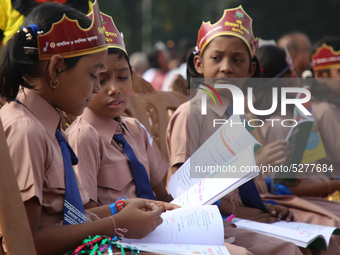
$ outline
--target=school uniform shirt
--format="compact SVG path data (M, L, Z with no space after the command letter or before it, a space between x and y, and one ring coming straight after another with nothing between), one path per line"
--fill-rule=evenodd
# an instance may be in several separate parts
M98 115L90 109L86 108L83 114L74 121L66 131L70 144L78 157L79 162L75 169L76 173L81 180L91 199L99 205L112 203L121 197L136 198L136 192L135 181L131 169L128 159L121 146L116 143L113 139L114 134L123 134L125 138L132 148L138 160L144 165L152 187L154 187L162 181L168 169L169 165L153 140L142 124L137 119L128 117L120 117L112 119Z
M282 121L287 119L291 119L293 118L292 114L288 111L286 116L282 116L278 114L275 114L268 118L268 120L264 121L263 127L259 127L263 140L264 144L262 145L267 145L278 140L285 140L291 128L294 124L292 121L286 121L284 122L284 126L282 125Z
M206 92L198 90L196 94L190 101L186 102L177 108L168 125L166 133L166 139L169 156L170 165L173 166L179 163L184 163L220 126L213 127L213 119L226 119L230 116L226 113L227 107L231 105L229 100L221 95L222 106L218 103L216 107L211 97L207 97L207 114L202 116L201 111L201 95ZM250 252L254 254L270 255L275 254L301 254L299 248L293 244L271 237L265 236L250 230L230 228L225 228L225 234L227 237L234 236L235 240L234 244L245 248ZM238 188L221 199L229 200L239 206L244 206L238 193ZM168 175L171 175L170 169Z
M340 149L340 137L339 133L340 127L340 108L339 108L332 104L327 102L312 102L312 109L313 115L317 124L324 147L325 148L326 156L325 158L321 160L322 163L326 163L329 167L332 166L333 172L327 171L333 178L338 178L340 174L340 159L339 155Z
M32 91L24 88L24 92L19 92L17 98L22 104L15 102L6 103L0 111L0 114L4 129L14 169L23 201L27 201L34 197L38 198L38 200L42 207L40 222L41 226L59 224L63 219L64 198L65 190L65 172L61 150L55 134L60 121L60 116L59 112L40 96ZM79 186L83 204L88 203L89 198L84 188Z
M178 107L172 116L168 124L166 132L166 141L169 157L170 166L173 166L179 163L184 163L207 139L221 126L219 125L213 126L214 119L226 119L230 116L226 113L227 108L230 104L229 100L221 95L220 96L222 103L222 107L219 102L216 107L211 97L207 97L207 115L201 115L201 96L207 93L199 89L198 88L196 95L190 100L184 103Z

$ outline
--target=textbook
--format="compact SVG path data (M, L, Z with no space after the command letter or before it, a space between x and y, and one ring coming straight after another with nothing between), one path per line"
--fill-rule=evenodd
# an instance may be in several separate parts
M261 146L257 140L253 137L247 129L245 121L241 121L239 115L233 115L226 124L222 125L195 153L171 176L168 186L170 192L175 199L171 202L181 206L192 205L201 205L212 204L227 194L258 175L258 168L256 165L254 154Z
M162 214L163 223L147 236L141 239L125 239L124 242L119 242L123 247L137 249L141 251L155 252L161 254L189 254L226 255L230 254L224 245L224 228L223 221L217 206L213 205L207 206L190 206L169 211Z
M233 222L238 228L242 228L250 230L266 235L290 242L295 244L300 247L307 248L305 247L327 250L330 240L332 234L340 235L340 229L333 227L304 223L296 222L291 222L281 221L273 223L262 223L244 219L234 218Z
M288 141L287 152L287 159L284 165L290 170L275 173L275 183L290 182L295 182L296 179L299 172L303 172L303 165L323 158L326 156L322 141L313 115L306 115L295 105L293 115L296 125L296 126L291 128L288 134L287 133L286 141ZM311 102L310 100L302 105L312 113ZM301 92L295 98L302 98ZM309 86L304 86L304 88L309 89Z
M326 155L322 140L315 120L314 120L313 116L306 116L301 112L299 108L295 107L294 110L294 119L298 121L303 118L307 118L310 117L309 119L313 122L306 146L301 161L302 164L310 163L310 162L322 159L322 158L326 157ZM303 104L304 107L309 110L310 114L312 111L311 101L306 102L308 103ZM297 94L297 98L302 98L301 93ZM310 86L304 86L303 88L310 90Z

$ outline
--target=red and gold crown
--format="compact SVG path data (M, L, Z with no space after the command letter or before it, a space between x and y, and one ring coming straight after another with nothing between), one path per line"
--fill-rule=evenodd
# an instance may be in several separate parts
M100 12L103 26L103 31L105 35L105 39L108 46L108 48L117 48L123 50L128 56L126 49L126 48L123 37L116 27L113 21L112 17Z
M340 68L340 50L336 52L333 48L332 46L328 46L324 42L321 47L319 47L315 53L311 56L312 61L312 65L313 71L330 69L333 68Z
M238 37L244 41L248 47L249 50L252 57L255 55L259 45L259 40L254 38L252 28L252 20L249 16L243 9L241 5L239 7L231 9L226 9L221 19L212 25L209 20L209 22L203 22L200 29L198 33L198 38L196 47L196 51L200 54L204 49L209 42L216 37L223 35L230 35Z
M48 60L55 54L59 54L66 58L80 56L98 52L108 49L105 40L97 1L95 1L92 6L92 12L88 15L92 20L92 25L88 28L84 29L80 27L78 21L69 19L65 14L61 20L53 24L51 29L46 34L38 35L38 40L39 60Z

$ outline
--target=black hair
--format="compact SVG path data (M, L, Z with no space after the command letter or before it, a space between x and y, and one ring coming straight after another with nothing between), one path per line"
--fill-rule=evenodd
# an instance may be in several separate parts
M195 85L190 83L190 80L193 78L204 78L203 75L198 73L195 68L194 62L194 58L195 54L192 52L194 52L194 48L192 48L191 53L192 54L188 55L187 64L187 81L188 85L190 88L194 88ZM252 77L250 78L256 78L260 77L261 73L261 72L258 60L256 56L255 55L252 59L250 53L249 51L248 51L250 60L251 58L250 65L254 62L256 64L256 68L254 73ZM202 53L201 54L202 59L205 51L205 50L204 49ZM248 49L248 46L242 41L246 47ZM205 48L206 49L210 43L210 41Z
M313 100L318 101L324 101L329 102L337 106L338 107L340 107L340 101L339 96L335 94L325 85L320 84L316 81L312 83L311 88L311 93L313 97ZM315 54L318 48L322 46L322 44L325 44L332 47L334 51L339 51L340 49L340 37L332 36L326 36L316 42L313 46L311 55ZM329 70L323 70L323 72L329 72Z
M267 46L263 46L258 50L256 55L259 61L259 63L262 68L263 72L261 73L261 77L266 78L272 78L276 76L281 72L288 67L288 65L286 61L286 52L282 49L274 45L265 45ZM285 73L287 73L291 72L289 67Z
M158 57L161 52L161 50L156 49L152 50L152 51L148 53L148 57L149 65L151 68L160 68L160 66L158 62Z
M108 54L113 54L117 55L119 60L124 57L125 60L127 61L129 68L131 76L132 76L132 68L130 62L130 60L128 56L122 49L116 48L109 48L108 50Z
M44 72L38 66L40 62L37 48L37 39L35 36L30 40L26 40L26 33L21 29L18 33L14 34L12 38L8 41L4 49L0 65L0 95L7 101L11 101L15 99L21 85L22 86L33 90L35 86L28 83L26 78L31 77L44 77ZM86 28L90 26L92 22L86 15L68 6L54 3L45 3L37 6L27 17L22 27L26 27L29 33L33 34L33 32L29 25L35 24L46 34L51 28L53 23L60 21L65 13L69 19L77 20L81 27ZM66 66L66 70L75 66L81 57L68 58L64 58L64 62ZM27 47L31 47L34 49L24 49L25 45Z
M281 88L288 86L281 79L277 79L286 73L290 73L291 72L286 61L286 51L274 45L267 45L259 48L256 55L258 59L261 72L261 78L265 79L257 79L252 85L253 89L253 93L257 101L254 104L254 108L260 110L265 110L269 109L272 105L272 91L273 87L278 88L278 105L280 108L281 102ZM265 119L270 117L271 115L266 116L257 116L261 119ZM287 109L288 111L292 112L292 107L288 104ZM273 78L277 78L272 80L268 78ZM287 69L284 73L281 72ZM281 73L283 73L278 77L277 76Z

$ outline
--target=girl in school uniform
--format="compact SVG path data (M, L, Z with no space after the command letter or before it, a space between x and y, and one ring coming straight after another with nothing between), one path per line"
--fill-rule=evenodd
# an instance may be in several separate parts
M80 115L93 97L100 90L99 74L107 56L107 47L103 34L97 3L93 5L92 19L72 8L65 5L46 3L38 6L28 16L22 28L10 39L3 52L0 67L0 94L7 102L0 111L0 115L4 128L11 157L38 254L62 254L80 245L82 240L90 236L98 235L116 236L116 228L127 228L126 237L141 238L149 233L162 223L160 216L163 209L174 206L158 203L162 208L143 200L120 200L120 212L113 215L109 205L96 208L90 211L84 211L83 205L89 202L88 195L79 183L79 190L72 166L77 160L58 127L60 123L60 115L57 109L76 115Z
M281 184L280 192L285 191L281 195L275 190L275 195L270 193L272 188L268 186L265 178L259 178L255 181L261 194L262 199L266 201L270 200L282 205L287 206L292 211L299 222L303 222L322 225L340 227L339 216L340 204L317 197L326 194L331 189L336 190L339 180L331 180L327 178L301 178L297 184ZM279 78L284 78L291 77L294 71L290 67L285 51L275 46L264 46L259 49L257 54L262 70L262 76L270 79L274 77ZM265 142L264 144L277 142L286 137L290 129L280 126L264 126L260 128ZM271 93L271 86L276 86L268 84L268 87L254 87L254 93L260 103L255 106L256 109L269 109L272 103L264 100ZM336 235L332 237L331 245L328 250L329 255L336 252L339 248L339 239ZM264 118L281 119L291 118L292 117L281 116L279 112ZM291 87L291 84L283 84L289 80L277 80L276 85L279 85Z
M108 204L120 197L134 198L139 196L153 199L152 195L161 200L173 200L164 188L163 179L168 168L168 164L149 134L137 119L121 116L129 101L132 88L132 71L123 39L115 26L111 17L101 13L104 24L109 50L104 66L99 76L101 91L95 95L82 115L75 120L66 130L70 143L73 147L80 161L75 170L84 185L85 190L89 193L90 201L86 204L87 208ZM135 153L137 158L144 166L146 170L146 178L142 179L134 174L131 169L133 164L124 149L124 145L115 137L120 135L124 137ZM231 255L251 254L246 249L229 243L224 243ZM141 188L140 183L146 186L152 194L146 192L139 194ZM164 205L171 208L168 203Z
M95 95L82 115L75 120L66 130L67 135L71 146L80 160L75 170L90 197L91 201L87 206L91 207L101 205L110 204L122 197L156 199L170 202L172 198L166 190L163 180L169 166L156 144L145 128L137 119L121 116L129 102L132 90L132 70L123 39L115 26L111 17L101 14L104 21L104 28L107 33L106 40L108 41L109 53L99 77L101 87L101 91ZM136 167L122 145L122 141L117 140L117 135L122 135L126 141L131 147L140 165ZM137 175L136 171L144 174L143 177Z
M241 7L225 10L223 17L214 24L203 23L198 33L197 47L188 59L188 83L191 78L213 79L217 81L226 82L236 85L240 88L246 79L258 74L259 69L255 55L259 42L253 37L251 25L252 20ZM201 96L203 92L199 89L196 94L190 101L183 104L175 111L168 125L166 136L167 145L171 169L170 176L216 131L218 127L212 127L213 119L227 119L231 114L229 110L232 105L231 94L225 89L217 90L223 105L216 107L212 101L207 96L207 113L202 118L201 111ZM255 254L295 254L300 254L298 247L274 238L269 238L253 232L239 229L227 229L228 234L236 237L235 244L242 246ZM278 221L278 217L292 221L293 217L287 209L282 207L276 208L272 205L266 208L267 212L257 208L245 207L240 199L233 200L238 195L237 191L221 200L220 207L221 212L236 213L237 217L266 222ZM272 243L268 246L264 245L259 246L260 243ZM242 27L246 30L234 29Z

